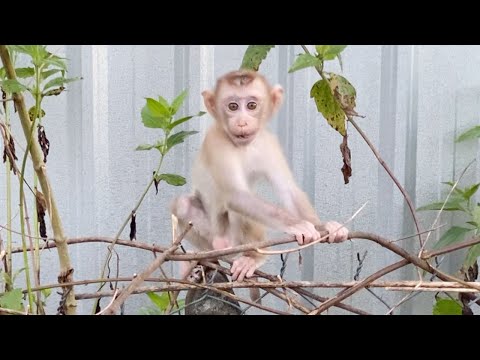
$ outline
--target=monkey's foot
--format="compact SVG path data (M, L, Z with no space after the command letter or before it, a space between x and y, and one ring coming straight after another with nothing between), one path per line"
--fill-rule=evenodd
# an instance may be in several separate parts
M245 277L249 278L252 277L255 271L258 267L257 262L253 257L243 256L233 261L232 268L231 266L232 278L234 280L242 281Z

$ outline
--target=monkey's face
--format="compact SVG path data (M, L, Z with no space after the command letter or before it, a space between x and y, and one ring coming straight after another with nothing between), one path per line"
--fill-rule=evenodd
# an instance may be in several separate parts
M244 146L250 144L255 138L258 132L263 126L267 120L270 100L265 86L261 83L254 82L250 85L242 88L227 86L223 88L216 104L223 129L234 144L238 146Z

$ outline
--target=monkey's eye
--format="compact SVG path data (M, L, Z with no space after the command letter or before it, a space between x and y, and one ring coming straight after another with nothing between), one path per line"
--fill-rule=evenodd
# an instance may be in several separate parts
M258 104L254 102L250 102L247 104L247 108L250 110L252 110L256 109L257 105Z
M233 103L229 103L228 106L229 110L234 111L238 110L238 106L239 107L237 103L231 102Z

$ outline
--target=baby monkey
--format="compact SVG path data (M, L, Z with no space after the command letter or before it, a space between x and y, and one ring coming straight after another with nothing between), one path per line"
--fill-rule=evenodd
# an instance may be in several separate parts
M253 71L241 70L230 72L219 78L213 91L207 90L202 93L206 108L215 121L208 130L194 165L192 173L193 194L179 196L171 203L171 211L179 219L179 227L182 231L190 220L194 225L186 237L199 250L217 250L239 245L264 241L266 227L294 235L299 245L309 243L320 238L320 231L328 231L329 235L328 242L340 242L347 239L348 231L345 227L334 233L341 225L335 221L324 222L320 221L306 194L297 186L277 139L265 126L281 106L283 99L283 88L278 85L272 87L263 76ZM253 251L243 254L235 259L231 267L232 279L240 281L253 275L255 270L265 262L265 256ZM256 181L264 178L270 183L281 201L282 207L266 201L253 192Z

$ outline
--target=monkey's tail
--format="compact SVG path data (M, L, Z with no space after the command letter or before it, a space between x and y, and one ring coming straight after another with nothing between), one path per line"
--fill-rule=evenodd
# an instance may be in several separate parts
M258 288L250 288L249 291L251 300L256 303L261 304L260 289Z

